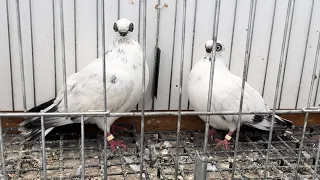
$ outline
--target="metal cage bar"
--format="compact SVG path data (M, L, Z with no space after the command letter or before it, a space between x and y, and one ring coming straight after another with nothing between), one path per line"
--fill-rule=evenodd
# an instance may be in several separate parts
M239 111L237 126L235 143L233 160L232 165L232 180L234 177L236 165L235 164L237 156L237 154L239 143L239 139L241 124L242 118L241 114L243 106L244 96L245 83L246 83L249 65L249 62L251 50L253 32L254 28L254 24L256 8L257 0L251 0L250 6L249 17L248 26L248 30L246 42L245 58L244 63L243 71L242 84L240 100Z
M198 1L194 1L195 5L194 4L195 8L194 6L194 12L192 32L192 43L191 47L192 45L191 53L190 58L191 56L190 63L190 71L192 70L194 58L194 54L195 40L196 29L197 19L197 13L198 5ZM190 110L190 102L188 98L188 102L187 109Z
M53 59L54 63L53 61L54 75L54 95L57 96L57 64L56 59L57 61L56 56L56 34L55 30L56 32L55 17L55 0L52 0L52 19L53 35Z
M215 65L216 57L216 49L218 30L219 23L220 9L220 4L221 4L220 0L216 0L215 5L215 10L213 28L213 33L212 37L213 41L213 46L212 51L210 55L211 60L210 67L209 87L208 91L207 108L207 112L211 112L212 93L214 76ZM209 126L210 116L206 116L205 130L205 134L203 150L204 154L206 155L207 153L208 140ZM206 159L207 156L205 156Z
M278 109L280 108L281 104L282 97L283 91L283 86L285 78L286 69L287 65L287 59L290 46L291 35L292 29L292 25L293 19L295 8L295 0L293 0L292 14L290 19L290 23L288 33L288 40L287 47L285 51L284 57L284 61L282 77L281 79L282 79L280 87L280 94L278 104Z
M312 0L310 14L310 16L308 24L308 29L306 38L307 38L305 45L304 53L303 57L303 61L302 65L301 70L299 81L298 92L296 97L296 101L295 108L296 110L298 105L300 95L300 91L301 87L302 79L304 71L304 69L306 57L309 41L309 36L311 27L311 23L313 18L314 6L314 0Z
M32 7L32 0L29 0L29 10L30 26L30 36L31 40L30 38L31 44L31 54L32 68L32 72L33 88L33 101L35 107L36 105L36 92L35 75L35 70L34 53L34 45L33 28L33 24Z
M287 28L292 26L288 24L290 23L291 25L292 21L289 22L289 20L290 16L292 20L293 16L293 10L290 9L293 8L294 8L294 4L295 0L289 0L288 2L286 19L285 24L283 39L281 52L279 65L277 79L275 94L274 99L273 107L272 120L269 134L267 150L265 161L264 175L264 179L268 178L267 177L267 173L269 157L271 145L272 136L274 124L275 115L276 111L275 111L277 104L278 96L280 85L281 76L283 63L285 54L286 48L286 44L289 43L287 36L287 33L291 31L291 28ZM294 1L293 3L291 2Z
M2 129L2 120L0 116L0 147L1 157L2 171L4 180L7 180L6 163L5 161L4 148L4 141Z
M63 0L60 0L59 13L60 11L60 27L61 33L61 48L62 62L63 74L63 78L64 96L64 103L65 111L68 112L68 105L67 88L67 82L66 67L65 50L65 44L64 27L64 15Z
M104 111L107 112L107 107L108 109L107 102L107 98L106 79L106 72L105 53L105 11L105 1L103 0L101 0L101 37L102 45L101 43L102 49L102 63L103 81L103 88L104 106ZM108 122L107 116L104 116L104 158L104 165L103 167L104 177L102 178L107 179L107 157L108 159L107 150L108 145L107 136L107 120Z
M178 0L176 0L175 3L175 17L174 22L173 39L172 47L171 62L170 79L169 88L168 105L168 110L170 110L171 100L171 94L172 84L173 70L173 66L175 51L175 44L176 40L175 38L176 34L177 18L177 12Z
M264 97L266 81L267 78L268 68L270 58L270 54L272 41L274 28L274 24L275 16L277 8L277 0L274 0L273 12L271 25L270 29L270 33L268 49L266 60L266 63L264 77L262 91L261 95L263 96L261 97Z
M25 79L24 63L23 54L23 47L22 42L21 27L20 10L19 0L16 0L16 13L17 27L18 37L19 55L20 67L22 91L23 107L25 113L27 110L26 94Z
M234 34L235 30L235 26L237 14L238 0L235 0L235 6L234 10L233 23L232 27L231 40L230 48L229 59L228 69L230 70L232 61L233 45L234 36L235 32Z
M84 124L84 117L82 114L81 119L81 180L85 180L85 157L84 152L85 154L85 147L84 149L85 144L84 139L85 139Z
M144 0L143 5L143 48L143 56L142 75L142 102L141 107L142 105L141 116L141 122L140 141L140 180L141 180L143 179L142 174L143 176L143 171L144 165L143 167L144 158L143 153L144 155L144 134L145 116L145 96L146 90L145 83L146 65L146 47L147 49L146 40L147 21L147 0Z
M179 172L179 154L180 138L181 122L181 118L182 100L182 91L183 79L184 61L185 42L185 38L186 20L186 8L187 4L186 0L183 0L182 22L182 26L181 53L180 67L179 78L179 94L178 111L177 128L176 147L175 168L175 178L176 180Z
M44 116L41 116L41 141L42 157L42 173L44 180L48 179L47 178L47 174L46 161L46 155L45 140L45 131L44 120Z
M311 99L313 95L314 83L316 79L315 78L316 71L318 63L319 58L320 46L320 33L319 33L317 46L315 58L314 62L313 71L312 73L310 86L309 93L308 97L307 108L310 108L311 104ZM303 147L305 136L306 128L308 121L309 116L309 112L306 112L305 115L304 123L303 127L303 131L300 143L298 155L297 162L296 171L295 173L297 178L298 170L300 165L302 149ZM316 159L316 164L318 164L319 159Z

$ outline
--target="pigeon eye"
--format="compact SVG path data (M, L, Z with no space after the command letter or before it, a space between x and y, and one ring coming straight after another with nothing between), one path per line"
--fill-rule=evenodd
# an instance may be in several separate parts
M222 48L221 44L217 44L216 51L221 51L222 49Z

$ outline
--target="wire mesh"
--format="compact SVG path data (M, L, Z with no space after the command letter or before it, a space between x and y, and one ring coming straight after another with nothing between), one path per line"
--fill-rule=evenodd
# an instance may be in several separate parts
M66 129L47 135L45 145L46 149L47 179L74 179L83 176L87 179L101 179L103 176L103 171L100 164L103 160L103 148L101 147L103 140L103 133L93 133L86 130L82 140L81 136L81 127L79 126L78 131L74 132ZM146 179L174 179L174 172L176 153L176 132L153 132L151 133L145 133L144 154L145 168L143 172ZM23 137L4 133L4 153L6 168L9 179L34 179L40 177L42 169L41 148L40 144L30 145L23 144ZM263 175L265 158L267 150L268 138L268 133L249 130L244 127L244 133L240 133L237 160L235 164L235 179L260 179ZM296 127L291 134L274 134L271 146L270 157L267 175L267 179L292 179L294 176L294 171L296 163L296 159L299 149L299 145L302 133L302 127ZM107 170L109 179L139 179L139 169L140 133L135 131L133 126L131 131L125 132L120 132L116 134L128 144L128 152L121 152L113 153L107 149L108 161ZM189 179L193 180L196 150L201 151L203 142L204 135L203 131L194 132L190 131L181 131L181 136L179 150L179 171L178 178ZM222 179L231 179L234 150L214 150L215 142L209 138L207 154L208 158L207 171L207 178ZM298 173L298 179L311 179L313 175L314 171L320 134L320 126L315 126L307 129L302 151L301 164ZM83 147L83 151L85 174L82 175L82 156L81 149ZM234 148L235 142L233 139L230 144L230 149ZM84 141L84 146L80 146L83 139ZM319 176L320 171L316 171L316 175ZM217 135L223 137L221 133Z

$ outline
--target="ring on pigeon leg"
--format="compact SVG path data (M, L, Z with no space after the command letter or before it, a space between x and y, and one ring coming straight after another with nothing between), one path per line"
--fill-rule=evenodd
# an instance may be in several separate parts
M231 138L231 136L227 134L225 137L225 140L226 138L229 142Z
M110 141L114 139L114 137L111 133L107 138L107 141Z

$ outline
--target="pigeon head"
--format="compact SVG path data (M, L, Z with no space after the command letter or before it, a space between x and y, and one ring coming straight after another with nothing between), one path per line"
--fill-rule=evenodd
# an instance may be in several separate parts
M132 22L125 18L122 18L120 19L115 22L114 21L114 25L113 27L114 31L119 33L119 35L123 37L127 36L130 32L133 32L134 26Z
M221 41L217 40L216 47L216 57L222 57L223 54L225 50L225 47ZM213 40L208 40L205 44L205 48L207 53L212 53L213 47Z

